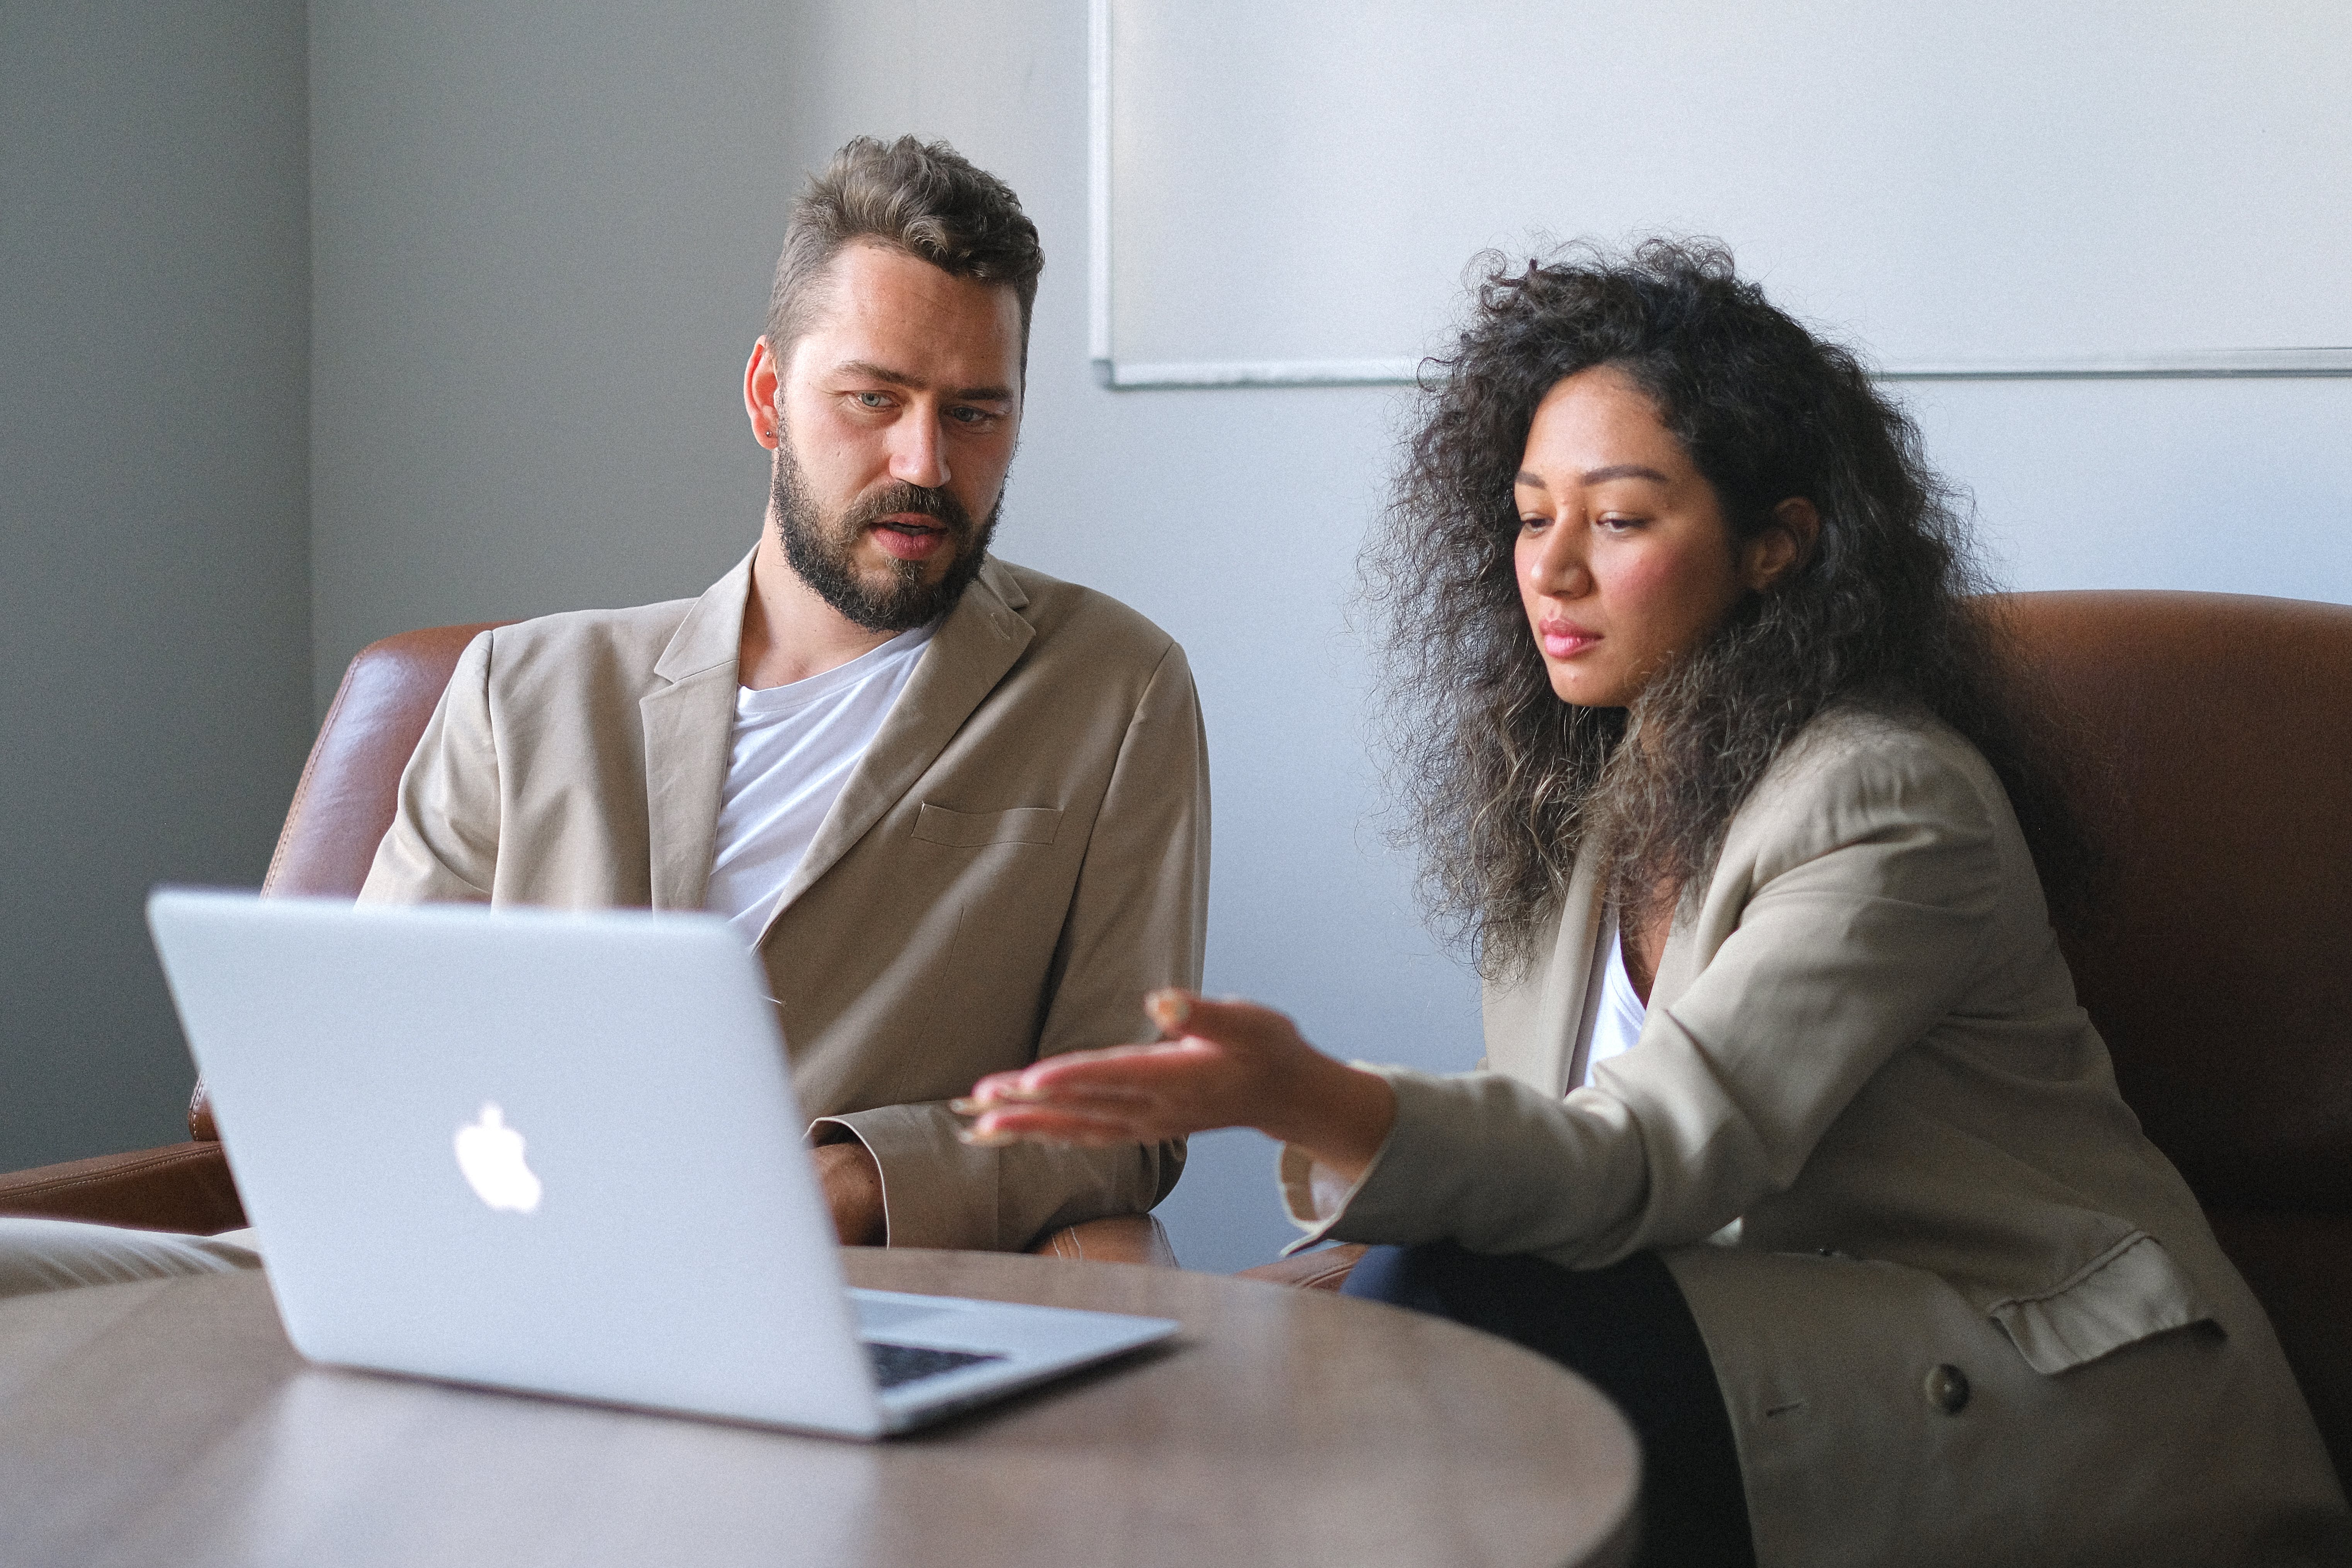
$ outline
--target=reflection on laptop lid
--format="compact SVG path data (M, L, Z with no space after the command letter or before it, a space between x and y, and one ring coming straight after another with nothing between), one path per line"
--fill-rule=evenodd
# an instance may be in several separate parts
M763 973L723 919L705 914L373 906L165 889L149 900L149 921L293 1345L317 1361L860 1436L895 1433L1166 1337L1178 1326L1165 1320L845 1289Z

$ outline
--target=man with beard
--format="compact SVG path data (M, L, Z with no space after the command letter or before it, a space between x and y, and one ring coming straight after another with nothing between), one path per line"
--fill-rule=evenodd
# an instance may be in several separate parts
M837 1231L847 1243L1013 1250L1080 1220L1149 1210L1178 1179L1183 1141L1087 1150L966 1143L950 1102L978 1079L1054 1053L1139 1038L1147 991L1200 982L1206 897L1208 820L1205 743L1186 658L1163 631L1106 596L994 559L987 552L1021 422L1028 322L1043 255L1013 192L940 143L851 142L796 203L744 391L754 437L774 452L771 505L752 552L697 600L549 616L486 632L467 648L401 782L396 819L379 847L361 900L712 910L729 917L763 959ZM256 1265L247 1235L201 1238L0 1216L0 1294Z
M945 145L858 139L797 203L744 387L754 437L774 451L772 502L751 554L696 601L549 616L485 633L467 649L402 781L397 819L381 846L361 900L712 910L729 917L764 960L836 1226L845 1243L1014 1249L1067 1223L1150 1209L1177 1179L1182 1142L1083 1151L973 1146L948 1102L978 1077L1052 1053L1136 1038L1147 990L1199 981L1206 900L1206 750L1183 652L1145 619L1101 595L996 560L987 552L1021 422L1027 324L1043 256L1013 192Z

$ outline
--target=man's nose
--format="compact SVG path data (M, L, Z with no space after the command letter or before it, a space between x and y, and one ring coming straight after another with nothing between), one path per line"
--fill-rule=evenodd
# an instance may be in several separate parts
M933 412L917 407L895 424L892 432L890 474L894 479L928 489L944 487L950 478L939 421Z

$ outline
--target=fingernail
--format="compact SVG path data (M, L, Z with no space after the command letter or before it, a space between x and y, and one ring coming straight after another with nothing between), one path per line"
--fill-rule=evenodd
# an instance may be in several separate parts
M976 1098L966 1097L950 1100L950 1106L951 1112L962 1116L974 1116L983 1113L993 1102Z
M1153 992L1146 1000L1146 1009L1156 1024L1165 1030L1172 1031L1180 1029L1189 1016L1190 998L1183 993L1171 987Z
M1020 1142L1020 1135L1008 1131L986 1131L967 1128L959 1131L958 1136L961 1142L969 1146L984 1148L1003 1146Z

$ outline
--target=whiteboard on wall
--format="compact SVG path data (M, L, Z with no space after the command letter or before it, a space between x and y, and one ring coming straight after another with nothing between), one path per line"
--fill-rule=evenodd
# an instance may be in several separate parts
M1553 241L1664 234L1719 237L1778 303L1859 346L1889 375L2352 374L2352 7L2329 0L2165 0L2164 4L1677 0L1614 5L1408 0L1310 5L1269 0L1093 0L1093 355L1107 385L1195 385L1406 381L1458 313L1469 258L1490 247L1520 262Z

